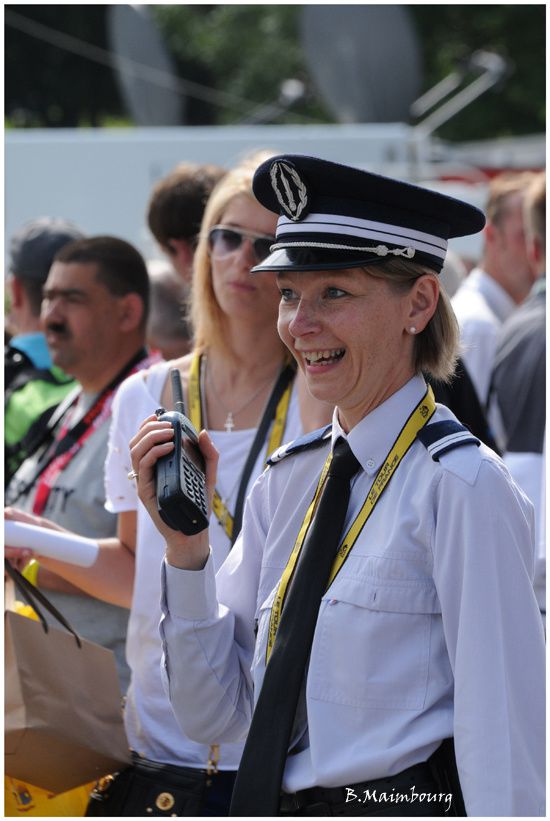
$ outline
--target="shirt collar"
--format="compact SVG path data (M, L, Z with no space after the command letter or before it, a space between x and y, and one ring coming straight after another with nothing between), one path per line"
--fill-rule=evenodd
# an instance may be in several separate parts
M339 424L337 409L334 409L331 439L332 449L338 438L345 438L365 473L374 476L382 465L408 417L426 393L426 384L422 376L416 375L408 381L405 385L363 418L347 435Z
M515 302L500 284L486 272L480 268L474 268L467 278L483 296L489 306L500 322L504 322L513 312L516 306Z

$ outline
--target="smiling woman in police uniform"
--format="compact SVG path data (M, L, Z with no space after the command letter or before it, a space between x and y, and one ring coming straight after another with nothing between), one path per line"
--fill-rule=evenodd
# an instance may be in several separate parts
M336 406L332 426L280 448L248 497L241 536L215 580L206 532L188 538L164 526L156 511L151 471L155 460L172 448L166 423L147 421L132 442L132 458L141 497L166 541L162 625L166 681L175 712L189 736L204 742L248 738L233 797L232 815L535 815L544 814L544 640L533 589L532 509L497 457L466 430L444 406L436 405L421 373L448 379L456 357L457 324L438 283L448 238L478 232L485 222L478 209L428 190L316 158L288 155L267 160L256 172L253 192L265 207L280 214L272 254L254 270L275 271L281 296L278 332L298 362L313 396ZM205 432L200 435L212 488L217 456Z

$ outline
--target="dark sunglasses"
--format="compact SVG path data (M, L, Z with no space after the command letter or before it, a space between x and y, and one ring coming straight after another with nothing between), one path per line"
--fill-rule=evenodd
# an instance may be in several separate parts
M260 262L267 258L270 253L270 248L275 242L275 236L257 234L217 225L210 230L208 237L210 252L212 256L219 257L223 257L237 251L245 238L251 242L256 260Z

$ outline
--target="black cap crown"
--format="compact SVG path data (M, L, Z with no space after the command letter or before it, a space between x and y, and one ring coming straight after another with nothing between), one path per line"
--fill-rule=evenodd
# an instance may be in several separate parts
M280 155L265 161L256 171L253 183L254 195L264 207L279 214L275 243L268 258L255 267L252 271L321 270L352 267L380 262L392 255L424 264L439 273L443 265L449 238L477 233L484 227L485 217L479 209L461 201L412 184L318 158L299 155Z

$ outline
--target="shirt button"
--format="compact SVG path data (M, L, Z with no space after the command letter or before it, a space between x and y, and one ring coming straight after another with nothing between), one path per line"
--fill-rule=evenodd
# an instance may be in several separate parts
M368 459L366 463L368 468L373 468L375 465L375 461L372 459Z

